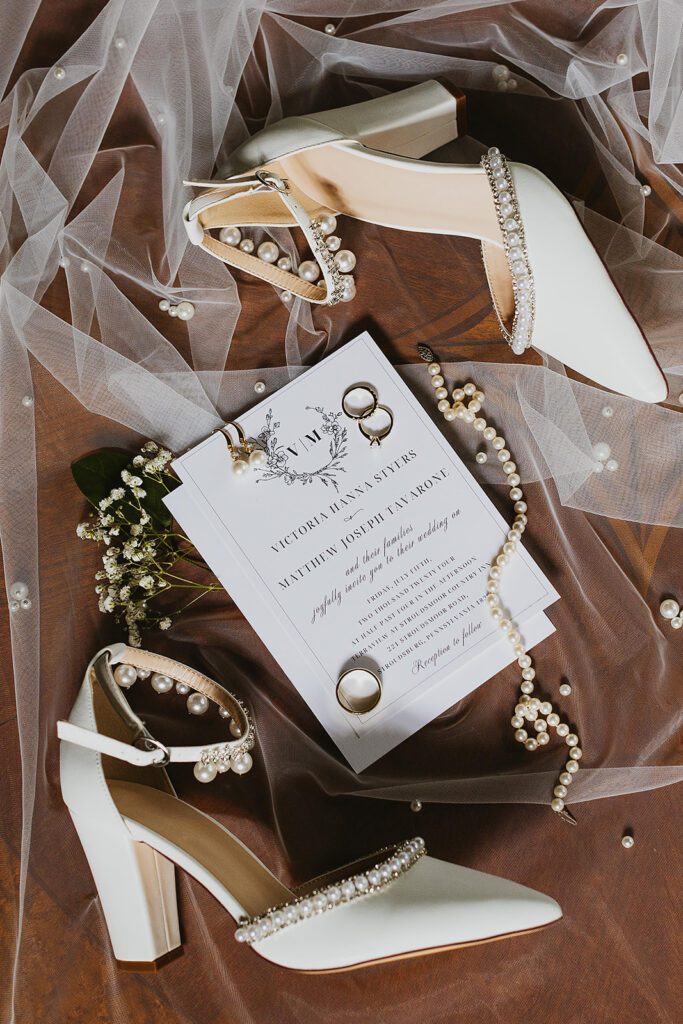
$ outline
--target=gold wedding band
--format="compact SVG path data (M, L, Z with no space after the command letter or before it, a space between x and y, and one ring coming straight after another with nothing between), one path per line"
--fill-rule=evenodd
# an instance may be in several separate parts
M354 714L364 714L374 709L381 700L382 688L379 676L367 668L350 668L340 674L336 688L336 698L341 707L348 712Z
M364 383L358 383L348 387L344 393L341 404L343 412L350 418L358 421L362 420L372 414L378 406L379 398L378 394L372 386ZM358 396L361 401L361 405L357 406L349 401L354 392L359 392Z

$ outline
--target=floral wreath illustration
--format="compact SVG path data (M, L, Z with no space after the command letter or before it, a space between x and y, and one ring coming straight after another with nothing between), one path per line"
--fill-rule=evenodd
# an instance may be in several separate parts
M266 424L255 439L266 455L266 463L256 469L261 475L257 483L281 478L288 486L296 483L309 484L318 480L325 486L331 485L338 490L335 474L345 472L345 467L340 463L347 455L347 428L340 423L342 412L326 412L322 407L314 407L306 406L306 410L318 413L321 419L319 429L322 434L329 435L329 459L325 464L314 470L308 471L301 471L291 468L289 464L289 454L284 445L278 443L276 432L280 426L280 421L273 422L273 413L270 409L266 416Z

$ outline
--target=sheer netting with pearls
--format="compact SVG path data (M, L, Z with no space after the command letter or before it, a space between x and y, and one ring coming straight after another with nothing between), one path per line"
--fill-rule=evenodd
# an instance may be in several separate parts
M0 13L2 161L0 165L0 425L2 430L0 519L15 688L5 696L5 840L16 865L16 898L6 912L16 939L8 954L13 983L6 986L7 1020L29 1021L38 980L59 966L32 941L34 922L48 915L60 937L61 964L83 956L83 935L109 965L101 996L109 1021L127 1021L142 998L147 1019L207 1019L189 988L227 1005L236 989L220 965L233 954L232 927L182 882L190 933L212 953L180 993L170 973L155 991L126 989L115 973L85 863L60 800L55 722L68 713L89 657L121 631L97 610L94 575L101 554L75 537L84 504L69 475L72 460L103 446L133 449L150 437L178 453L367 326L421 400L430 407L431 387L416 351L421 340L433 347L450 387L474 378L510 445L534 522L524 539L563 597L550 614L558 631L533 653L541 694L569 679L573 695L559 699L581 741L583 760L570 799L578 819L584 802L667 786L683 778L676 747L681 640L657 612L661 597L683 595L670 529L682 526L683 377L681 248L677 225L683 194L682 5L664 0L611 0L564 5L467 0L153 0L45 4L26 0ZM474 240L413 235L343 220L344 243L357 257L354 300L329 309L284 300L269 284L235 273L188 242L180 211L193 194L181 182L209 176L245 137L285 116L358 102L434 77L467 94L470 134L439 151L434 159L476 163L489 146L542 169L567 195L633 311L669 381L669 403L652 407L603 390L530 353L516 361L502 341ZM371 849L414 833L413 822L390 815L401 804L518 804L517 815L546 812L553 829L566 827L545 806L562 766L548 744L526 758L510 734L517 681L512 667L359 777L351 771L228 598L215 594L147 644L205 669L252 706L261 750L244 788L201 793L204 808L224 820L278 872L322 873L356 837ZM505 513L504 497L492 461L475 463L475 442L447 433ZM250 229L256 245L272 240L293 262L304 249L297 231ZM187 721L169 722L150 697L147 719L182 733ZM263 1021L243 992L233 1021ZM406 992L404 1012L419 1013L418 995ZM168 316L180 302L191 303L195 314ZM292 1004L279 1020L302 1019ZM178 774L180 795L194 783Z

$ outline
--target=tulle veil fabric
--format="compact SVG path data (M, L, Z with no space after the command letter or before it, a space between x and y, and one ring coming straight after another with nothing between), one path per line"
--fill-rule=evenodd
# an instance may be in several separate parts
M56 592L46 587L45 572L62 572L65 628L76 637L95 636L95 615L87 612L90 634L77 621L83 610L69 601L68 572L92 572L93 558L79 552L64 563L40 541L41 507L58 497L50 487L55 458L68 447L41 427L38 402L64 396L93 414L94 435L77 437L80 450L150 436L179 452L252 401L257 378L273 389L339 343L348 322L296 302L287 313L278 356L259 366L259 345L245 342L245 324L258 330L229 270L188 244L179 214L189 195L182 179L204 176L249 133L288 114L377 96L402 84L440 76L478 97L481 109L492 111L499 94L493 68L504 63L514 77L517 109L529 111L553 98L571 108L581 142L597 161L611 198L600 214L577 190L576 210L636 314L669 380L671 404L652 408L569 378L557 363L470 362L456 367L481 383L505 428L562 579L556 626L573 651L570 665L559 640L548 641L574 678L583 678L616 729L602 731L572 792L574 803L670 785L683 777L674 755L678 710L671 693L671 637L663 632L646 579L623 570L623 556L683 524L681 489L683 350L680 334L683 260L670 211L681 210L683 142L683 6L661 0L617 0L576 4L570 27L558 6L461 0L326 0L108 0L50 66L27 66L21 55L41 5L27 0L2 12L0 218L1 535L6 583L26 581L33 606L10 616L20 763L10 773L7 830L20 855L14 963L15 1008L25 1004L26 945L21 940L31 869L46 856L46 822L61 835L58 846L67 850L67 827L56 788L54 719L64 713L92 649L59 642L40 628ZM285 715L277 695L286 684L270 664L275 690L253 688L223 653L212 653L216 671L229 664L236 688L252 702L260 728L275 832L290 850L297 845L279 813L282 760L293 755L327 795L456 803L545 803L552 771L515 771L494 756L508 723L491 725L491 748L474 770L472 756L448 754L457 737L458 715L449 716L433 738L431 756L445 765L437 776L418 753L404 774L371 770L359 779L324 745L304 714ZM181 346L168 340L156 306L163 298L191 300L197 307ZM516 159L535 160L500 121L443 154L476 159L497 128L513 142L502 148ZM642 703L621 701L615 688L628 667L632 687L648 687L647 722L638 727L639 742L626 750L617 741L642 714ZM621 466L619 473L597 473L593 444L608 438ZM62 510L69 545L81 508L72 491ZM248 628L232 616L234 651L249 649ZM406 379L428 400L420 366L402 366ZM615 667L590 657L592 641L613 652ZM412 333L421 333L420 292L411 299ZM53 313L55 291L68 292L68 318ZM484 727L493 713L487 702L467 708ZM177 641L191 644L194 619L177 628ZM353 237L379 251L377 228ZM284 251L295 252L289 231L272 232ZM599 517L621 521L616 540ZM272 307L282 316L277 294L262 284ZM642 196L644 166L654 199ZM122 103L135 113L121 128ZM455 258L457 239L440 243ZM321 32L325 20L336 24L336 35Z

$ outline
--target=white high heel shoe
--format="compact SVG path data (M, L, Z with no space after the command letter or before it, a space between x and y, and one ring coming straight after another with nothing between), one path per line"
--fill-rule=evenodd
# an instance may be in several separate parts
M62 792L92 870L116 958L123 968L152 971L181 950L173 864L183 868L207 888L238 923L234 937L274 964L304 972L336 971L399 958L415 956L538 929L562 916L556 901L519 884L430 858L421 839L404 842L293 891L281 883L240 841L216 821L177 798L163 766L175 762L195 763L194 776L207 783L229 770L240 776L250 769L254 727L243 704L205 676L170 659L117 644L101 650L91 662L68 722L60 722ZM136 681L149 678L154 690L187 704L195 714L217 707L231 740L202 747L168 747L153 737L128 703L124 691Z
M224 261L249 271L240 254L217 242L209 233L213 228L247 224L301 225L322 271L322 285L303 282L291 273L260 272L261 277L312 302L333 303L355 293L351 283L326 246L325 237L336 228L335 214L341 213L374 224L420 232L479 238L492 297L504 336L517 356L531 344L603 386L649 403L665 400L668 386L639 327L624 302L568 201L540 171L523 164L508 164L496 148L491 149L479 166L446 165L380 152L354 140L325 142L301 154L293 152L262 164L251 176L213 182L211 189L188 204L183 214L190 239Z

